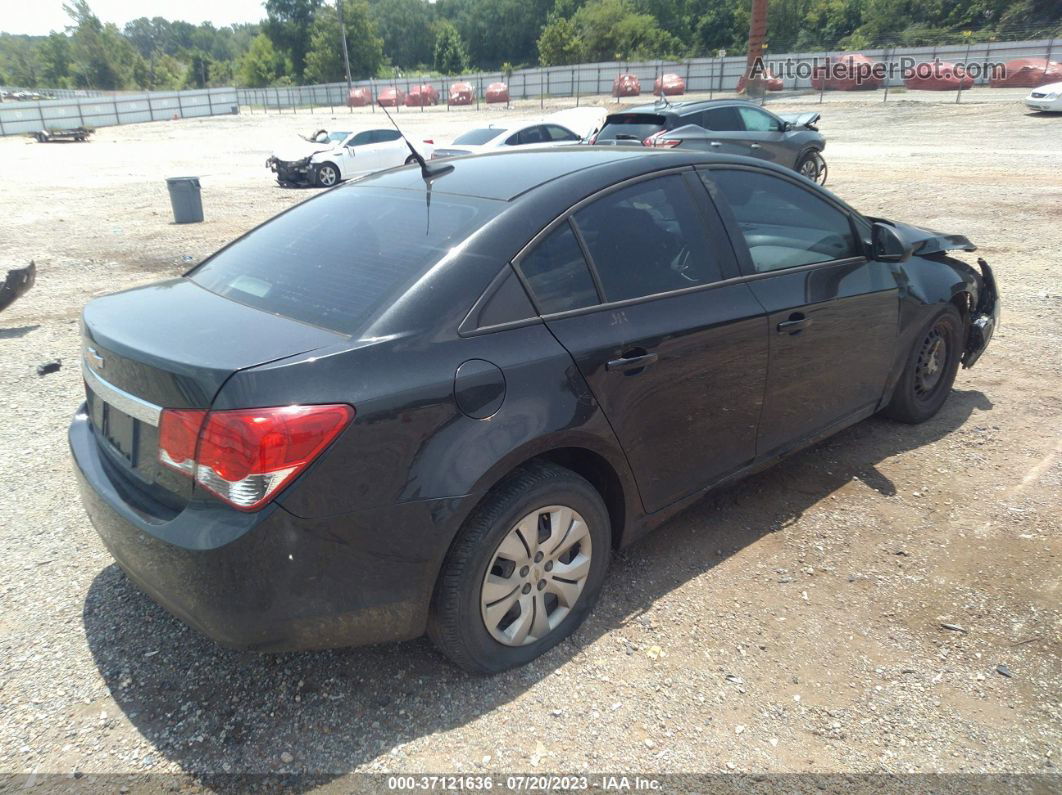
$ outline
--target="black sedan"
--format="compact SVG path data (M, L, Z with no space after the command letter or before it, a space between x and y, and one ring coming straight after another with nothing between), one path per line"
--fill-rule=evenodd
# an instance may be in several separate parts
M982 260L976 269L945 252L973 248L967 239L866 217L795 172L755 160L672 150L580 147L478 156L454 161L426 180L417 166L392 170L326 192L254 229L179 278L93 300L83 313L85 402L68 432L85 508L107 547L132 580L178 617L228 646L270 651L358 644L429 635L450 658L469 670L492 672L530 661L569 635L587 615L603 583L612 549L626 545L709 491L880 411L910 423L932 418L949 395L958 367L973 365L991 338L999 309L991 271Z

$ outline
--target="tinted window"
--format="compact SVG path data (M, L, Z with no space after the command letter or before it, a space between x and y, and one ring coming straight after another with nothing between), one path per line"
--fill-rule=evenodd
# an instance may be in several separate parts
M536 316L536 312L531 304L523 287L512 271L507 265L507 272L502 282L485 302L478 316L478 327L483 328L526 319Z
M360 146L369 144L372 140L372 131L362 131L355 135L351 141L346 145L351 146Z
M749 131L777 131L779 127L778 123L773 116L757 108L751 107L739 107L738 111L744 124L745 129Z
M544 129L541 125L536 125L520 131L518 135L518 142L521 145L536 144L544 143L548 141L546 133Z
M703 220L691 197L689 190L680 176L667 176L646 181L607 195L575 214L576 225L583 236L600 277L606 300L614 301L654 294L711 282L720 279L720 265L710 249Z
M354 186L325 193L320 198L303 203L257 229L212 257L191 274L192 280L215 293L256 308L348 334L355 334L369 317L401 296L415 281L505 205L490 200L461 196L433 196L429 212L422 192Z
M549 138L554 141L575 141L580 140L579 136L567 129L558 125L551 125L544 125Z
M755 269L760 272L769 271L862 255L862 250L856 244L847 215L822 198L780 177L753 171L713 170L702 174L703 179L713 181L729 204L744 235Z
M541 312L545 314L570 310L593 305L598 302L598 296L585 260L569 224L563 223L521 260L518 268L530 287Z
M398 140L401 136L397 130L375 130L372 139L374 143L390 142Z
M464 133L453 140L453 144L474 145L482 145L492 140L505 132L505 129L499 128L479 128Z
M707 129L717 131L743 131L744 127L736 108L731 106L711 108L703 112L701 126Z
M597 141L614 140L624 140L641 141L653 134L665 129L666 121L664 116L653 114L631 114L614 114L607 117L606 123L597 136Z

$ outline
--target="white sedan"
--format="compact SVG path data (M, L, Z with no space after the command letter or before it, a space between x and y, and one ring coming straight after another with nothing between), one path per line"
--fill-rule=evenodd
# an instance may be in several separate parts
M502 122L493 123L471 129L456 137L450 145L437 147L431 157L436 158L466 155L521 146L566 145L578 144L600 129L606 115L605 109L590 107L561 111L543 119Z
M1034 88L1024 101L1027 107L1033 110L1052 112L1062 112L1062 82L1057 82Z
M282 185L313 185L323 187L331 187L344 180L415 161L398 131L393 127L356 131L320 131L311 138L279 148L266 160L266 166L276 174L278 183ZM417 145L418 151L425 157L430 156L432 141L428 140Z

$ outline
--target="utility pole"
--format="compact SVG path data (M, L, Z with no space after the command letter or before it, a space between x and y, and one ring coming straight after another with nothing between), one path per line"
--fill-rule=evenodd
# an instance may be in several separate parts
M350 67L346 33L342 10L342 4L343 0L336 0L337 13L341 35L342 47L347 87L348 90L347 95L348 102L352 87Z
M751 9L747 59L745 70L745 92L747 96L760 97L764 96L766 87L766 75L760 75L753 77L752 73L756 60L763 56L766 44L768 0L751 0Z

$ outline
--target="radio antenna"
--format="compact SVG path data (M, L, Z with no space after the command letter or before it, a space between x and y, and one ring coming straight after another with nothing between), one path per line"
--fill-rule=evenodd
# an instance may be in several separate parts
M399 133L414 158L420 166L422 177L430 186L430 182L434 179L442 176L454 170L453 164L445 164L429 165L422 156L415 148L398 125L390 115L385 105L380 104L380 106L391 123Z

